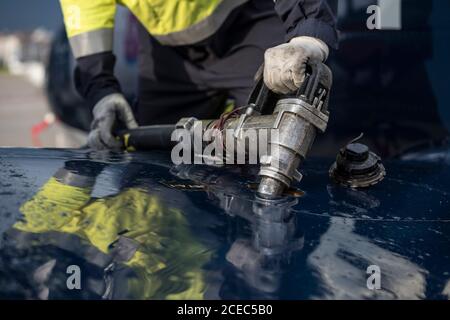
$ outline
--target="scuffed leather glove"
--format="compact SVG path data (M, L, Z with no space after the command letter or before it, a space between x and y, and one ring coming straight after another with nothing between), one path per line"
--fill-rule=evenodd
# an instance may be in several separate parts
M309 60L323 62L327 59L329 52L328 46L322 41L317 38L302 36L294 38L289 42L269 49L265 51L264 74L264 82L269 89L280 94L287 94L298 89L303 81L305 74L306 64Z
M136 128L138 126L134 117L130 106L122 94L116 93L115 94L111 94L105 97L98 102L93 109L93 113L94 119L91 126L91 131L88 137L88 145L93 149L99 150L110 149L118 149L122 146L120 141L115 138L112 132L116 125L121 124L130 129Z

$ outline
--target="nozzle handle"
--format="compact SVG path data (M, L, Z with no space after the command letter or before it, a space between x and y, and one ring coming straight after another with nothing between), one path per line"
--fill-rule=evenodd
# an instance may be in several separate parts
M272 114L276 105L277 101L283 98L296 98L305 97L311 103L313 103L315 98L320 95L319 90L320 88L325 89L328 94L331 87L331 81L332 77L331 72L322 62L313 62L313 61L306 64L305 78L300 87L297 91L286 95L281 95L272 91L266 86L262 74L258 79L248 99L248 105L252 104L255 106L253 110L261 114Z
M153 125L149 126L145 126L139 127L135 129L131 129L117 130L114 135L120 139L123 144L124 148L128 150L164 150L172 148L175 143L171 141L171 137L172 133L175 129L175 125Z
M279 95L270 90L265 84L262 75L257 81L249 97L248 101L248 105L254 104L254 112L261 114L271 114L278 99Z

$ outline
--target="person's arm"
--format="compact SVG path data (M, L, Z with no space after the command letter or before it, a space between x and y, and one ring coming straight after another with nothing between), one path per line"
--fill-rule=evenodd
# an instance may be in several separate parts
M73 53L77 61L75 73L75 86L82 97L86 100L93 110L94 118L88 140L89 146L95 149L121 148L121 143L114 138L112 131L118 122L128 128L133 128L137 127L131 108L121 92L120 84L114 74L115 58L113 51L114 22L116 11L117 0L60 0L63 13L66 30Z
M78 92L87 102L91 109L102 99L111 94L121 94L122 92L120 85L114 73L114 70L116 58L112 52L105 52L91 55L77 59L77 63L74 76L75 78L75 86Z
M321 40L333 49L337 49L338 43L338 35L336 27L336 21L335 16L331 9L325 0L275 0L275 10L283 22L286 32L286 42L289 42L293 38L303 36L313 37Z
M328 57L330 47L337 49L338 43L338 37L334 15L325 0L275 0L275 9L282 21L286 31L286 43L273 48L268 49L265 53L264 76L264 81L268 88L275 92L282 94L287 94L294 91L299 88L304 79L307 61L314 61L325 62Z
M115 57L113 53L113 38L116 7L116 0L60 0L66 31L73 54L77 61L75 73L75 84L78 91L83 98L85 98L92 107L99 101L108 94L121 92L120 86L114 75Z

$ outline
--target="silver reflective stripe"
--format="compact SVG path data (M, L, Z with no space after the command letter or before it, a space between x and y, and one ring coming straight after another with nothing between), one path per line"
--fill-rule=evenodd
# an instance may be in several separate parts
M212 14L203 20L181 31L171 33L164 35L153 35L159 42L165 45L173 45L171 46L193 44L202 41L215 33L220 27L232 11L239 6L250 0L223 0L214 11Z
M75 58L79 58L90 55L102 52L111 51L113 50L113 29L109 28L105 28L83 33L72 37L69 39L72 50Z
M63 168L60 168L54 176L57 181L65 185L81 188L85 188L93 186L95 182L95 178L93 177L85 176L74 173Z

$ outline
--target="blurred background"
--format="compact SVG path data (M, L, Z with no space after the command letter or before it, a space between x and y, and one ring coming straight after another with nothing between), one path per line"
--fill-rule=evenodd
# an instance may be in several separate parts
M31 147L79 147L85 144L86 135L91 119L89 111L73 86L72 74L74 66L74 62L64 29L61 9L58 0L31 1L27 0L7 0L0 2L0 146ZM136 23L132 15L125 9L120 7L117 14L116 31L118 63L116 69L127 97L133 99L136 86L136 55L137 41L134 27ZM120 40L125 39L133 41L125 45ZM124 54L120 54L124 50L128 50Z
M20 0L16 1L0 1L0 8L0 146L65 146L80 144L72 134L66 137L62 124L57 124L49 103L46 91L47 69L51 47L54 36L62 27L62 17L58 2L54 0L31 1ZM32 129L39 131L42 135L32 134Z
M334 72L334 83L330 108L331 116L328 133L318 139L312 151L316 155L334 156L338 147L364 132L366 142L383 157L396 157L408 151L447 144L450 125L450 90L449 86L450 70L450 20L447 15L450 10L450 1L435 0L431 1L401 0L401 28L377 30L369 30L366 25L368 6L383 1L355 0L331 0L330 4L338 14L338 25L341 32L340 50L332 53L328 62ZM74 89L72 78L74 63L64 30L58 0L1 0L0 8L0 146L67 147L78 147L84 144L91 119L89 110ZM136 30L136 19L125 9L119 8L116 21L115 52L117 57L116 74L128 99L133 100L136 91L137 57L138 44Z

